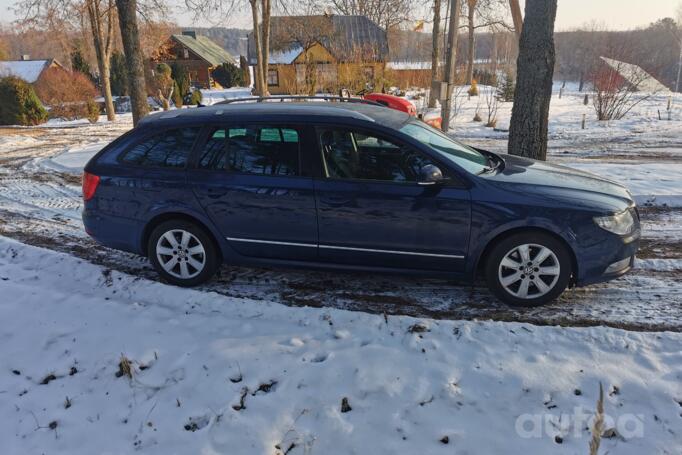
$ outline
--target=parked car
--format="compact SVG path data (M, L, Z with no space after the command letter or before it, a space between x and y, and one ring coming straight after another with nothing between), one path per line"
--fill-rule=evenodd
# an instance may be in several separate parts
M369 100L387 107L404 112L411 116L417 117L429 125L437 129L441 129L442 121L440 109L428 109L418 114L415 105L405 98L393 95L380 93L372 93L364 95L364 99Z
M625 187L591 174L543 162L467 147L407 114L392 109L355 102L335 103L251 102L172 111L148 116L136 127L104 148L86 164L83 180L83 223L88 234L105 246L147 256L163 280L181 286L193 286L210 279L222 263L247 266L306 266L315 268L444 276L469 282L482 275L495 296L512 305L540 305L557 297L568 286L580 286L617 278L632 268L640 235L639 217L632 197Z

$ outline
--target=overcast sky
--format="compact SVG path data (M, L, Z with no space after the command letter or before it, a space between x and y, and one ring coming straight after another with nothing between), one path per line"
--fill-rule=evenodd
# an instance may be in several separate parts
M559 0L559 4L556 22L556 30L563 30L579 26L586 23L594 21L605 24L609 29L626 29L644 26L660 18L674 16L677 6L682 0ZM0 0L0 23L8 24L15 16L9 11L9 7L14 4L15 0ZM251 26L248 14L238 14L233 19L219 24L224 26L247 28ZM176 20L181 26L202 25L210 24L192 24L187 14L176 14ZM521 0L522 8L525 0Z

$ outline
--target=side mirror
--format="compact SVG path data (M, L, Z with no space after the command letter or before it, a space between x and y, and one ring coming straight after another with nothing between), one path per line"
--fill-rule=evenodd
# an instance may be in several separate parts
M420 185L433 185L444 182L445 180L441 170L436 166L432 164L429 164L424 166L420 169L418 183Z

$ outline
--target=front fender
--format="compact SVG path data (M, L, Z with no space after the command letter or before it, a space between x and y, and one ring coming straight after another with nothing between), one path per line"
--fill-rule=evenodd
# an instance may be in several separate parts
M498 238L504 235L525 230L533 229L545 231L561 238L569 247L571 253L575 259L577 247L576 238L575 234L570 227L562 227L549 218L537 216L532 216L524 219L515 219L496 226L487 230L480 230L477 236L472 235L470 241L469 249L470 253L470 259L467 263L467 274L475 278L478 269L481 262L484 258L483 255L487 247Z

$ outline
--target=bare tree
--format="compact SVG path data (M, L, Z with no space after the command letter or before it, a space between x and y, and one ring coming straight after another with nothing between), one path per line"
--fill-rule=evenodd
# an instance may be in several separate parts
M678 62L675 89L676 93L680 91L680 82L682 74L682 1L678 5L676 12L676 16L677 28L676 35L680 49L680 52Z
M144 69L144 58L142 53L137 20L137 0L116 0L118 11L119 26L122 39L125 56L130 98L134 125L136 125L142 118L148 114L149 110Z
M467 64L466 83L472 85L476 49L475 38L476 30L482 28L498 27L509 28L504 19L504 14L506 10L503 0L466 0L467 13L466 17L467 21L466 27L468 32L468 43Z
M113 46L113 30L116 12L113 0L86 0L85 4L87 9L92 33L98 67L101 79L101 83L105 104L107 119L112 122L115 118L115 112L113 102L110 79L110 63Z
M15 6L15 11L23 17L18 21L25 25L43 26L53 29L65 29L74 17L83 17L81 12L86 11L89 22L90 34L94 46L101 82L102 94L105 100L105 106L108 120L114 120L115 116L110 83L110 60L114 38L114 29L113 25L116 15L116 10L112 0L20 0ZM83 29L85 24L77 24ZM63 36L61 33L54 36Z
M340 14L347 15L362 15L367 17L385 29L388 30L410 19L411 0L329 0L329 4L331 8Z
M612 61L615 68L610 67L603 63L598 70L593 73L592 82L595 92L593 103L598 120L602 121L613 120L620 120L636 106L655 95L657 91L649 92L640 92L649 78L648 74L631 65L616 61ZM622 75L627 74L627 81Z
M431 71L432 91L436 82L440 81L440 73L439 69L440 61L440 32L441 10L442 7L441 0L434 0L433 8L434 12L433 20L432 39L432 56ZM428 107L432 109L436 107L437 96L431 91L429 94Z
M509 3L515 32L518 40L520 40L522 31L523 23L523 18L519 2L519 0L509 0Z
M486 108L487 118L486 127L490 127L495 128L497 124L497 115L499 104L499 99L498 99L495 87L487 86L483 88L482 98Z
M510 125L508 150L510 154L545 160L547 149L548 117L551 98L552 82L555 61L554 40L554 24L557 7L557 0L526 0L524 25L519 46L519 54L517 62L517 81Z
M262 8L262 35L261 39L262 53L262 60L258 62L262 65L262 70L264 82L261 91L264 96L269 96L268 84L267 84L269 68L270 29L271 4L270 0L261 0Z
M266 87L266 82L264 78L263 65L263 48L261 42L261 29L259 25L259 15L258 0L249 0L252 15L253 27L254 42L256 50L256 54L255 79L254 83L257 94L265 94L264 88Z

